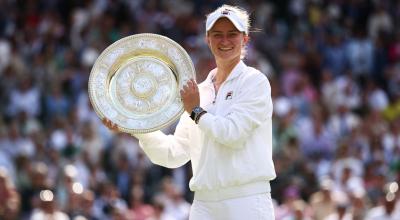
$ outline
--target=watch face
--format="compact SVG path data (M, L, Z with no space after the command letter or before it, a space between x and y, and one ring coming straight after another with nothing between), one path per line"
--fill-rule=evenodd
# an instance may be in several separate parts
M202 108L200 107L196 107L192 110L197 114L200 113L202 110Z

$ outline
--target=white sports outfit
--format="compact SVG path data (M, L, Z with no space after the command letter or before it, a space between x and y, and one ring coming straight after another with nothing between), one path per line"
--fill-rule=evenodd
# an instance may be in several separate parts
M217 69L212 70L205 81L199 84L200 100L200 106L208 112L200 118L198 125L193 122L187 113L182 114L174 135L166 135L159 131L146 134L135 135L139 140L140 145L153 163L170 168L179 167L191 160L193 172L189 185L190 189L195 192L195 200L193 204L190 219L222 219L215 216L225 212L238 213L250 213L256 209L261 209L253 215L261 218L236 218L240 219L273 219L273 213L269 181L274 179L276 175L272 158L272 115L273 109L270 84L266 76L259 71L246 65L241 60L235 67L220 88L216 96L212 81ZM203 211L210 214L210 217L201 217ZM214 209L218 210L209 212L205 211Z

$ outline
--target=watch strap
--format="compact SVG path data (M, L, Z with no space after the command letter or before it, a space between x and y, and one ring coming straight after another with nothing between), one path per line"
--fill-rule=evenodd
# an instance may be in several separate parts
M194 107L190 115L190 118L194 121L196 122L198 120L200 113L201 115L204 111L205 113L205 110L199 106L195 106L197 107Z
M194 110L192 110L190 116L190 117L194 122L195 120L195 114Z
M202 116L206 113L208 112L204 110L203 111L199 113L195 119L195 123L198 124L199 121Z

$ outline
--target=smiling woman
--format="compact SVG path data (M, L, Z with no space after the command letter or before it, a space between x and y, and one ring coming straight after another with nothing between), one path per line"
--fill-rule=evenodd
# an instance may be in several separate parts
M193 172L189 187L195 194L190 214L190 220L245 219L274 219L274 213L271 196L270 181L276 177L272 156L272 114L273 110L270 85L266 76L257 69L247 66L242 60L249 37L249 17L246 11L233 6L223 5L207 16L205 39L215 59L217 67L210 71L206 80L198 85L194 79L188 81L180 92L184 108L186 112L182 115L173 135L166 135L160 131L143 134L132 134L139 139L140 145L151 161L159 165L172 168L182 166L190 160ZM106 121L105 124L113 130L113 125Z

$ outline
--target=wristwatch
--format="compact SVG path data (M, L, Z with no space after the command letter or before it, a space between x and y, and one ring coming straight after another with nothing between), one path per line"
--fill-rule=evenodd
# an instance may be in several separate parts
M195 123L197 124L199 117L200 116L205 113L207 112L202 108L199 106L195 106L197 107L194 107L191 113L190 117L193 121L197 122Z

